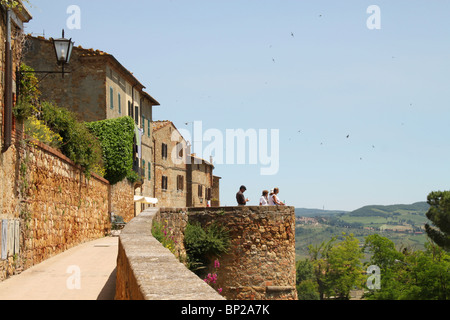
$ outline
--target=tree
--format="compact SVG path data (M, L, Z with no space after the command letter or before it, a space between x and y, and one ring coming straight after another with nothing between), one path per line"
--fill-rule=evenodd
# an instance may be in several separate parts
M387 238L376 235L371 235L366 238L364 248L371 256L369 262L370 264L379 266L381 271L381 286L380 290L373 290L365 294L365 299L378 300L445 300L450 298L450 255L437 245L432 243L427 244L425 251L401 251L396 250L393 242Z
M381 286L380 290L376 290L370 291L365 294L365 298L369 299L390 300L394 300L398 299L399 291L401 291L402 283L397 280L401 275L401 273L405 266L404 262L405 256L400 252L396 250L394 242L389 239L376 234L366 237L364 246L362 251L370 254L369 265L374 265L380 267L381 277Z
M448 252L450 251L450 191L445 191L443 192L439 191L437 192L433 192L428 195L428 204L431 206L429 210L426 215L428 219L432 222L434 226L427 224L425 226L426 231L428 235L435 243Z
M296 285L298 296L298 300L319 300L320 298L318 287L315 277L314 270L314 266L312 262L308 259L304 259L296 262Z
M337 299L348 300L350 299L350 291L355 287L360 287L363 279L363 272L361 259L363 258L363 254L360 249L358 239L352 234L348 235L344 234L344 240L332 247L329 252L328 259L329 270L326 276L327 289L329 296L334 295Z
M327 242L323 242L320 246L308 246L311 260L314 267L314 273L321 301L322 300L334 296L339 299L349 299L350 292L355 286L359 286L363 277L362 260L363 255L359 247L359 241L352 235L346 235L344 232L344 240L336 244L336 236Z
M328 253L332 247L334 242L336 241L336 237L334 237L327 242L324 242L318 246L314 246L312 245L308 246L309 253L310 255L310 259L314 267L314 273L317 284L317 288L319 292L320 301L323 300L328 289L326 285L326 275L329 269L327 260L328 258Z

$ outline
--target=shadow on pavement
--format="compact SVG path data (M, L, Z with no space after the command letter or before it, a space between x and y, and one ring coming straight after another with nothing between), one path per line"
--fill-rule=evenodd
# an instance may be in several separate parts
M115 296L116 286L116 269L114 269L114 270L109 277L105 285L99 295L98 294L97 300L114 300Z

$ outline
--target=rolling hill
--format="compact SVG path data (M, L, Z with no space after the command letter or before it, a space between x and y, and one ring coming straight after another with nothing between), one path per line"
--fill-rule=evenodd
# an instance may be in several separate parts
M343 232L348 233L353 233L362 244L368 235L377 233L392 240L399 247L404 246L421 249L427 240L424 230L424 226L429 220L425 217L430 206L425 202L419 202L408 205L404 204L390 205L387 206L377 205L366 206L350 212L327 210L298 208L296 211L297 222L296 231L296 249L298 257L307 255L307 246L311 244L319 244L330 239L334 236L340 236Z

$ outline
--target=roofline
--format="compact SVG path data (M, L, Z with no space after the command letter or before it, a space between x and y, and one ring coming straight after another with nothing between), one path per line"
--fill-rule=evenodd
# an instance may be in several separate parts
M140 90L146 89L146 87L126 68L112 55L108 53L103 54L105 55L101 55L101 56L109 58L115 64L127 75L134 80L134 84L139 86L142 89Z
M152 106L160 106L160 103L156 100L149 94L146 92L142 90L142 92L143 96L147 98L152 104Z
M23 23L28 23L33 18L31 14L25 6L22 0L17 0L18 3L17 6L13 7L12 9L15 14L22 22Z
M214 168L216 167L210 162L204 159L193 154L191 154L191 158L202 160L202 162L203 162L207 165L212 166Z

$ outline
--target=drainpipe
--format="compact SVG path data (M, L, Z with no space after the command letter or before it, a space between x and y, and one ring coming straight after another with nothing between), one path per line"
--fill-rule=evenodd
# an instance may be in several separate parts
M135 114L134 114L135 112L134 99L135 101L134 96L134 89L137 85L138 84L134 84L132 87L132 102L131 111L132 117L135 123Z
M4 141L2 151L3 154L5 152L10 148L12 140L12 116L13 94L13 82L12 63L11 40L11 9L8 8L6 12L6 16L7 34L5 44L5 71L4 104Z

